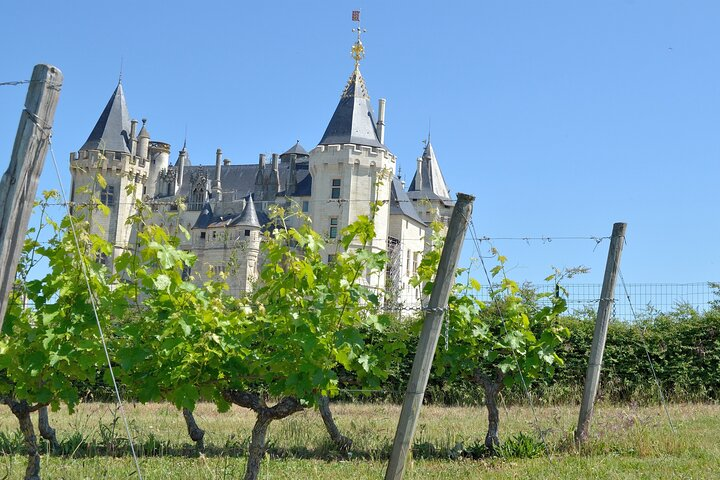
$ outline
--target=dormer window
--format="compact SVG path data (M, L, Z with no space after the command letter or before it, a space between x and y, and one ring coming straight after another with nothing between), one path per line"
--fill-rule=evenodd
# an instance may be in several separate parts
M188 203L188 210L195 211L201 210L205 202L205 189L198 186L193 189L190 195Z

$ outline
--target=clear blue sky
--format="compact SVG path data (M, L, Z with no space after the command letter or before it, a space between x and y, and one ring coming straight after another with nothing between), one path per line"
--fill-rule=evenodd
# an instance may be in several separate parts
M0 82L27 79L35 63L53 63L63 71L65 80L55 121L54 148L68 186L67 158L83 144L116 85L123 58L123 83L131 116L146 119L152 138L172 144L174 160L186 131L192 163L212 164L218 146L235 163L255 163L258 153L282 152L298 139L309 150L319 141L354 64L348 53L353 40L351 10L361 8L367 55L361 66L373 101L387 97L386 144L397 155L404 176L412 175L431 122L432 142L451 190L476 195L474 222L479 235L493 237L609 236L614 221L629 223L622 269L627 282L694 282L720 279L719 224L717 186L720 174L720 3L713 1L470 1L464 2L336 1L319 2L58 1L4 2L0 24ZM497 241L493 243L509 258L513 278L539 281L554 267L586 265L594 270L581 281L601 282L608 242L566 241ZM6 169L26 87L0 87L0 151L6 152L0 168ZM58 183L48 159L40 188L57 188Z

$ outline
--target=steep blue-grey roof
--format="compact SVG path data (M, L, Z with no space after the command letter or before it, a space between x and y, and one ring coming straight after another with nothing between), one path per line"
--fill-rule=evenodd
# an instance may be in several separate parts
M401 180L394 176L391 183L390 211L390 215L403 215L425 226L425 224L417 212L412 202L408 197L402 186Z
M122 86L119 82L115 90L88 138L80 150L104 150L118 152L130 153L130 119L125 100Z
M245 226L260 227L260 225L257 214L252 197L252 195L247 197L247 201L242 213L236 219L231 222L231 225Z
M221 166L221 184L224 195L231 195L238 200L261 190L263 186L256 186L255 181L258 168L257 164L242 165L233 164ZM198 175L208 179L214 178L215 172L215 166L203 165L190 166L186 164L184 168L183 181L178 190L177 195L186 196L192 192L192 182ZM308 164L305 162L296 164L296 188L293 196L306 196L311 194L312 178L309 173ZM280 188L279 195L284 195L284 190L290 170L289 162L278 166L280 181ZM271 166L266 165L266 171L270 172Z
M420 192L422 198L436 198L446 200L450 200L450 193L443 176L432 145L428 140L421 159L421 171L416 171L408 191L411 198L417 198L412 192Z
M192 228L198 228L203 229L208 228L209 225L213 223L213 214L211 206L209 202L206 202L195 223Z
M279 156L283 157L287 155L294 154L295 154L299 157L308 157L309 153L299 144L299 140L298 140L295 145L294 145L282 154Z
M345 144L353 144L384 148L378 137L369 96L362 76L357 65L342 94L339 102L323 136L318 145Z

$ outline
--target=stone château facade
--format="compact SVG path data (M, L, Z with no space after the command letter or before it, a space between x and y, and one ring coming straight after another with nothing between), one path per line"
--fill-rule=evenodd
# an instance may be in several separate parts
M268 208L274 204L286 206L294 204L310 218L314 229L327 238L326 259L331 262L340 247L335 240L342 228L370 211L370 202L381 201L381 206L374 216L377 235L369 248L388 251L390 259L386 277L366 279L372 286L393 291L393 301L415 307L420 300L420 291L408 284L429 241L431 219L447 222L454 204L429 139L417 163L417 170L407 192L403 183L396 175L396 157L385 145L385 100L380 98L377 121L359 65L364 50L359 38L353 48L355 67L343 91L336 109L319 143L308 153L298 142L282 154L260 155L256 164L232 164L217 150L214 165L193 165L185 145L179 152L175 163L170 162L171 147L166 143L152 140L144 119L138 133L138 122L130 118L121 82L116 88L87 140L78 151L70 156L73 202L84 202L93 194L110 209L109 216L93 216L93 227L115 245L114 256L133 245L135 232L126 222L133 211L135 199L142 198L154 205L160 223L174 210L175 219L190 232L190 240L183 239L182 248L193 252L199 257L190 276L201 283L211 272L224 274L233 293L238 295L250 289L257 275L263 226L268 222ZM96 182L100 173L108 184L103 188ZM180 201L186 208L177 208Z

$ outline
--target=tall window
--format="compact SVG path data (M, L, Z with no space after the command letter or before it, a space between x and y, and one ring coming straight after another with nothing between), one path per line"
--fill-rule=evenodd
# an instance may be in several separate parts
M331 198L334 199L338 199L340 198L341 188L341 179L333 179L332 181Z
M330 219L329 238L332 239L338 238L337 237L338 221L338 217L331 217Z
M103 204L107 206L114 206L115 203L114 198L114 186L106 186L100 193L100 199Z
M309 201L303 201L302 204L302 212L305 213L309 212Z
M196 187L191 192L188 204L188 210L197 211L201 210L205 202L205 189L200 187Z

